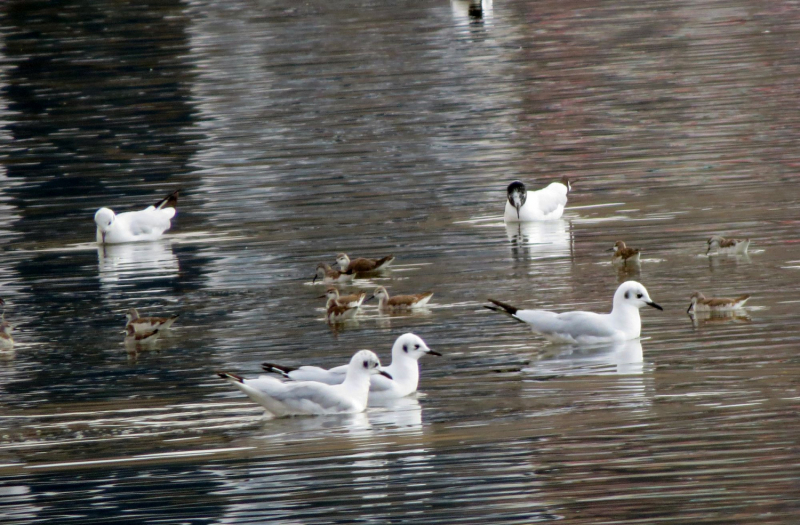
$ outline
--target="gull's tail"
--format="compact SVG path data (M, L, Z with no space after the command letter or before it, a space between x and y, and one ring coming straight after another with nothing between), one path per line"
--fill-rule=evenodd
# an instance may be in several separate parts
M226 372L218 372L218 376L231 382L236 382L241 383L245 382L243 378L234 374Z
M297 368L274 364L265 362L261 365L263 370L267 372L276 373L288 379L292 371L297 370Z
M173 192L163 199L157 202L154 206L156 209L160 209L168 207L177 208L177 200L180 189Z

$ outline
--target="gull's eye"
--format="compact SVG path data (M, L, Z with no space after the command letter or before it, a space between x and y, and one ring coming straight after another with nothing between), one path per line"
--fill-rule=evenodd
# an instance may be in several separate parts
M408 346L406 345L403 346L403 351L407 353L408 351Z
M417 349L421 348L420 347L420 346L419 344L415 344L414 348Z
M363 363L364 368L369 368L369 362L365 360Z
M643 296L643 294L642 293L638 293L637 296L637 298L641 299Z

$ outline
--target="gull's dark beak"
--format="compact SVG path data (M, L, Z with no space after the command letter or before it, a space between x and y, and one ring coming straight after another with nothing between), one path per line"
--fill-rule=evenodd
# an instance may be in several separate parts
M389 379L393 380L392 376L388 373L383 370L379 370L379 372L378 373L383 376L388 378Z
M518 218L519 220L520 216L520 211L521 205L519 202L515 202L514 204L517 212Z
M436 351L435 351L428 349L427 352L428 354L438 356L442 356L442 354Z
M647 302L646 304L659 310L663 311L663 308L659 305L654 302L650 301L651 302Z

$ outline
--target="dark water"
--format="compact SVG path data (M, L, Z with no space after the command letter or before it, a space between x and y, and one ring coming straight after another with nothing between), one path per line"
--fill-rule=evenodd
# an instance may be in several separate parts
M800 11L796 2L502 2L477 5L461 2L8 2L0 4L0 243L0 287L7 318L18 325L16 351L0 358L0 511L5 523L507 523L565 520L574 523L795 523L800 506L797 411L800 398L798 343L800 108ZM262 361L340 365L358 348L371 348L388 361L393 338L411 330L445 355L423 359L420 395L352 416L272 420L214 375L218 369L255 376ZM639 279L666 311L643 311L643 338L620 347L584 349L546 344L520 325L480 307L489 295L528 307L605 310L619 281ZM353 323L331 329L322 319L321 286L310 283L315 265L341 251L366 256L397 255L393 271L351 288L385 285L394 293L436 291L430 309L411 315L381 316L372 305ZM162 243L96 249L92 214L103 204L120 211L145 206L177 187L183 188L175 225ZM506 231L501 216L506 183L518 177L534 187L566 174L577 179L564 220ZM128 352L122 343L123 312L133 305L147 313L180 313L173 335L148 351ZM739 316L690 319L684 312L695 289L714 295L754 295ZM749 257L705 257L705 239L713 233L753 238ZM606 251L618 238L644 250L641 271L618 271Z

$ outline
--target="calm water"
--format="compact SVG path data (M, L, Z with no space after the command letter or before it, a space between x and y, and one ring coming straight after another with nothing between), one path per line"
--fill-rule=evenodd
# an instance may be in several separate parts
M796 523L800 508L798 324L800 169L800 11L796 2L488 2L292 2L288 1L40 2L13 0L0 4L0 295L7 301L6 318L18 324L16 353L0 358L0 521L4 523L527 523L557 519L574 523ZM214 375L218 369L255 376L261 362L343 364L356 349L371 348L388 361L393 338L411 330L445 356L423 358L420 395L352 416L273 420ZM666 311L643 310L643 339L619 347L586 349L546 344L517 323L480 307L489 295L528 307L605 310L619 281L640 279ZM430 309L411 315L379 316L373 302L356 321L334 329L323 321L321 285L311 285L314 266L341 251L365 256L397 255L393 271L348 289L386 285L394 294L435 290ZM175 225L163 242L98 249L94 243L93 211L109 203L118 211L143 207L178 187L183 188ZM501 219L506 184L517 177L536 187L565 174L577 179L564 220L506 230ZM133 305L148 313L180 313L173 335L149 351L129 353L121 342L125 310ZM754 295L743 315L692 320L684 312L695 289L710 295ZM749 257L705 257L705 238L714 233L753 238ZM620 272L610 265L608 250L618 238L644 250L641 271Z

